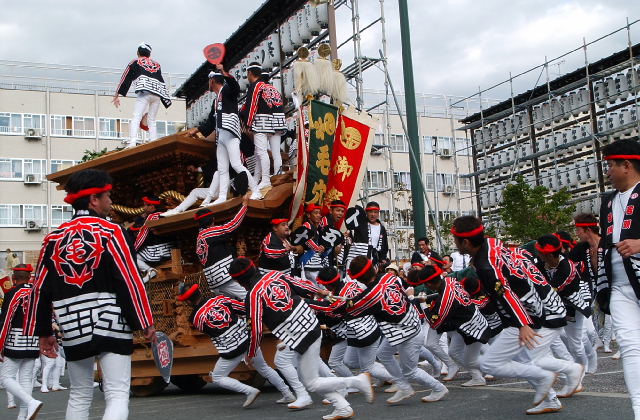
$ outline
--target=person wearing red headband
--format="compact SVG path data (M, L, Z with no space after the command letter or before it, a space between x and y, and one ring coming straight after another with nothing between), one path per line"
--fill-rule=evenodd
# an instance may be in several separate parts
M133 350L133 331L143 330L146 339L156 340L151 307L141 278L121 227L105 219L111 208L111 179L105 171L89 169L76 172L66 182L67 199L76 211L74 218L50 232L44 239L30 300L27 334L39 335L41 354L46 357L54 357L57 344L51 321L54 313L64 334L62 342L67 362L71 384L67 414L67 418L88 418L93 392L93 367L97 358L101 366L106 404L104 418L123 420L127 418L131 375L131 357Z
M562 246L560 239L555 235L547 234L538 238L535 246L540 259L538 266L540 270L545 276L550 285L556 289L562 300L567 310L567 325L563 328L566 335L566 346L574 360L581 365L583 370L589 367L588 353L595 353L589 340L584 340L585 323L591 321L587 318L591 315L591 307L589 301L584 299L580 285L580 276L576 264L561 254ZM561 390L557 396L563 397L571 392L569 390Z
M203 272L207 281L210 290L241 300L245 299L246 291L229 276L229 267L236 255L235 245L230 242L233 235L241 225L247 212L249 198L246 194L243 198L242 207L232 219L224 224L216 225L212 210L205 208L199 210L195 213L194 218L200 227L196 242L196 254L203 268Z
M290 243L289 239L290 235L289 218L273 218L271 222L272 231L265 237L261 243L258 261L258 266L261 273L265 274L270 271L275 270L279 271L290 275L295 265L295 255L303 253L303 248L301 245L295 246Z
M388 257L389 248L388 243L388 235L385 227L379 219L380 215L380 205L373 201L368 203L364 209L358 205L348 210L346 220L347 227L350 231L350 235L352 242L347 253L346 266L348 267L355 256L364 256L373 260L374 265L383 265L389 262Z
M301 225L310 230L310 238L305 242L303 246L306 252L298 257L298 263L302 268L304 277L311 282L315 282L320 269L329 265L329 259L324 246L320 244L320 233L322 216L321 211L321 206L314 203L308 203L305 208L306 216L306 221Z
M329 214L323 217L320 224L323 226L331 226L339 229L342 224L347 207L343 200L333 200L329 205Z
M242 393L247 396L243 408L249 407L260 394L260 390L229 377L230 373L241 363L247 352L249 341L248 327L245 317L246 313L244 302L222 295L217 295L207 300L200 291L198 284L190 284L180 283L178 301L186 302L193 307L190 317L190 323L199 331L209 336L218 353L219 358L210 374L213 383L223 388L236 392ZM285 404L293 402L295 398L282 378L264 360L262 353L258 350L253 360L253 365L261 376L266 379L281 392L283 396L277 403Z
M442 269L446 264L442 257L435 251L432 250L429 245L430 244L429 239L425 237L421 237L416 241L418 249L412 254L411 259L411 264L420 264L419 270L421 269L426 265L436 264Z
M157 276L157 270L153 267L171 258L171 251L176 245L174 237L169 235L158 235L148 228L147 223L154 220L158 220L165 208L162 200L158 197L154 195L147 195L142 197L144 212L142 216L146 218L137 234L134 244L134 248L136 252L136 257L137 265L143 274L143 282L145 283Z
M602 249L600 246L601 239L598 220L594 214L586 213L575 215L574 220L576 234L580 241L574 249L572 254L573 260L579 263L579 269L583 284L588 292L584 296L594 303L596 279L597 281L599 261L602 261ZM603 312L596 302L593 305L593 316L594 320L593 324L604 347L604 353L612 353L611 345L613 329L611 315Z
M262 336L263 324L291 350L297 353L299 378L309 391L321 394L333 404L335 412L322 418L335 419L348 418L353 415L353 410L342 394L349 387L356 388L364 393L368 402L373 402L373 392L368 374L362 374L355 377L319 377L321 336L320 325L314 311L309 306L303 298L310 298L315 294L323 291L309 281L285 275L277 271L271 271L262 277L251 260L242 256L234 260L229 269L230 275L248 291L246 302L247 312L251 328L249 348L247 358L249 365L259 349Z
M441 400L448 392L447 388L425 371L418 368L419 357L424 339L420 318L415 306L409 300L400 278L390 273L379 276L373 261L363 256L354 257L348 269L349 277L366 285L364 292L354 298L347 309L347 313L355 317L369 315L373 315L378 322L384 337L378 353L379 360L394 378L394 384L398 389L396 393L386 401L390 404L397 404L415 394L410 382L416 382L431 389L431 393L423 398L422 402L433 402ZM399 361L394 357L397 352L399 356Z
M319 271L317 282L323 286L332 294L323 300L311 299L306 300L309 306L317 312L320 321L331 328L342 340L332 346L328 364L339 376L353 376L349 368L358 369L362 372L367 372L380 381L392 381L393 377L387 371L382 364L376 362L376 356L380 342L381 332L375 318L370 315L353 318L344 317L344 310L348 301L364 291L363 285L355 280L344 281L335 267L326 267ZM347 368L346 363L352 359L354 363ZM354 353L355 357L344 357L350 353Z
M459 251L470 255L483 289L497 307L504 327L480 358L481 371L497 377L526 379L535 389L533 406L526 411L528 415L559 411L562 407L552 387L558 372L566 373L568 394L572 394L579 386L582 370L578 364L549 357L551 344L558 336L566 321L566 311L560 298L533 263L525 250L514 252L503 246L502 242L493 238L485 238L481 220L473 216L463 216L455 219L452 228L455 244ZM533 363L528 364L516 361L522 350L524 345Z
M640 369L640 282L640 197L640 142L636 138L613 141L602 148L602 154L608 165L607 175L615 191L602 195L599 221L602 234L601 247L603 251L601 273L596 284L596 299L601 309L606 313L611 313L615 335L621 351L626 384L630 395L636 420L640 420L640 377L637 373Z
M32 397L32 381L35 361L39 356L38 337L33 335L25 335L23 328L29 299L32 289L28 283L33 269L30 264L17 264L13 269L12 281L14 285L6 294L0 313L0 360L1 364L0 383L6 390L20 401L20 411L17 419L30 419L35 418L43 403Z
M478 359L482 345L487 343L491 335L491 328L477 305L458 281L452 277L442 277L445 272L437 265L430 265L417 272L417 284L426 284L429 289L436 291L436 296L426 301L418 295L417 299L427 304L425 310L426 318L431 327L439 334L447 332L451 340L449 347L449 354L458 365L466 367L471 375L471 379L460 386L466 387L481 386L487 384L479 368Z

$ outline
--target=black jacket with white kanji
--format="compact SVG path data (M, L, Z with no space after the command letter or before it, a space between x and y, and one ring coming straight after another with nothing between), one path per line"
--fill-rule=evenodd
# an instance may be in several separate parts
M171 251L175 246L174 237L167 235L157 235L151 231L147 225L148 221L159 220L161 212L156 212L148 215L143 226L140 229L137 234L134 246L136 254L149 263L157 263L171 258Z
M476 303L458 281L450 277L443 277L444 289L439 293L437 298L428 303L426 310L425 308L426 317L431 327L439 333L450 331L458 331L463 338L466 344L477 342L487 343L491 335L491 330L487 321L480 311Z
M413 252L411 259L411 264L418 263L423 263L427 261L431 261L435 264L442 268L445 264L441 256L436 252L432 250L428 250L430 251L426 254L422 253L418 251Z
M241 138L240 122L238 114L238 95L240 91L240 87L237 81L231 76L224 76L225 82L213 103L208 119L197 128L205 137L209 135L217 129L225 129L239 139Z
M44 238L30 302L27 335L52 336L52 306L63 335L63 344L67 360L74 361L90 357L106 352L128 355L133 351L132 331L148 328L153 324L151 309L144 286L121 227L102 218L90 211L79 211L72 220L64 223Z
M25 335L23 331L25 317L32 289L30 285L15 286L5 294L0 315L0 353L7 357L17 359L34 359L39 357L39 346L38 337L33 335Z
M401 279L391 273L387 273L371 283L357 296L352 301L352 305L346 309L349 314L354 317L368 315L373 315L378 322L382 332L392 346L400 344L419 334L421 330L421 322L418 312L415 307L409 300L403 287Z
M243 302L223 295L219 295L202 302L194 308L190 318L191 323L200 331L208 335L217 349L220 357L227 359L231 359L243 353L248 349L249 341L249 336L245 319L245 306Z
M222 285L232 280L228 272L229 267L236 255L236 249L230 240L233 233L241 224L246 214L247 210L247 206L242 206L234 218L225 224L212 226L208 228L201 229L198 235L196 243L196 253L203 266L204 273L210 288L213 289Z
M583 298L581 286L581 280L576 265L566 257L560 255L560 261L558 265L555 269L550 269L545 266L544 262L540 262L538 266L541 272L545 275L548 282L557 292L560 296L566 307L568 316L574 317L576 309L586 317L591 316L591 307L588 301Z
M337 335L347 339L348 345L354 347L365 347L371 345L379 339L381 332L375 317L371 315L353 317L346 314L346 309L348 304L348 300L356 297L365 290L365 286L356 281L352 281L346 282L339 280L341 284L338 293L335 295L344 299L328 300L306 300L310 307L320 314L324 314L329 319L333 318L336 322L331 325L333 331L337 331Z
M164 81L161 71L161 67L159 63L148 57L139 57L130 62L124 71L117 89L117 93L125 97L132 85L135 92L147 91L160 97L163 105L167 108L171 105L171 100Z
M308 305L303 298L307 298L320 290L314 284L306 280L286 275L277 271L272 271L263 276L257 274L251 281L252 287L245 299L247 317L250 319L251 330L248 357L254 357L261 341L263 324L267 326L275 336L281 340L290 348L302 355L321 335L318 320L314 312Z
M258 266L263 274L269 271L275 270L280 271L286 274L290 274L295 264L295 260L291 251L286 248L284 244L291 245L288 240L279 238L275 233L271 232L263 240L260 247L259 260Z
M279 92L273 85L260 81L249 83L246 100L239 113L242 121L256 133L283 133L287 131L287 126L283 106L283 101Z

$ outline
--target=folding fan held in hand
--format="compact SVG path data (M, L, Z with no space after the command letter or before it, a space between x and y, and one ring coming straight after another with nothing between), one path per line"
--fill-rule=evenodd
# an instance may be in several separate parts
M206 46L203 50L204 55L208 62L214 65L220 64L223 60L225 55L226 50L224 44L220 43L215 43Z

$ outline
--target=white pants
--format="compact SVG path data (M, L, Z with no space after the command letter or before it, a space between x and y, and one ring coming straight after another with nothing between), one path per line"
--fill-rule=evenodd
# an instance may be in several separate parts
M566 340L567 349L570 353L575 361L576 362L586 367L587 365L587 357L583 340L583 336L585 335L584 328L585 316L581 313L576 311L575 318L575 322L568 321L564 329L567 341Z
M243 301L246 297L247 291L246 289L234 280L230 280L223 284L214 288L217 293Z
M280 142L281 136L278 134L258 133L254 133L254 140L256 160L255 161L254 177L257 183L270 183L270 163L267 151L270 148L274 163L274 175L280 170L282 163L280 152Z
M40 357L42 365L42 379L41 381L43 389L52 389L54 385L53 381L49 380L51 375L57 371L56 366L56 362L57 358L51 358L41 355ZM57 384L59 387L59 379L58 377Z
M129 147L135 146L138 134L140 123L146 111L147 115L147 121L149 129L149 137L150 141L156 140L157 136L156 117L161 101L159 96L146 91L137 92L137 96L134 108L134 113L130 123Z
M333 371L337 376L344 377L353 376L353 373L347 367L344 362L346 352L348 347L347 340L343 338L343 340L333 345L331 351L328 361L328 365Z
M480 354L480 351L483 345L481 342L474 342L468 345L465 342L463 337L456 331L452 331L447 334L451 337L451 342L449 348L449 355L456 363L470 370L479 370L479 363L478 359Z
M626 385L631 398L633 408L636 420L640 420L640 369L640 302L635 295L631 285L629 283L621 285L614 283L611 293L610 307L614 330L620 349L623 366Z
M348 367L360 369L361 372L368 372L375 378L381 381L393 381L394 378L389 373L382 364L376 361L377 352L380 344L380 340L378 340L369 346L359 347L348 346L345 356L345 363Z
M425 343L425 347L436 357L441 360L444 364L451 367L454 363L450 357L447 352L443 347L440 340L442 334L440 334L435 330L429 327L427 331Z
M35 359L13 359L5 356L2 365L2 372L0 379L4 388L16 398L19 400L20 404L18 419L22 419L26 418L28 404L36 399L32 398L33 378L33 370Z
M566 339L566 332L565 335L558 338L553 341L551 345L551 350L554 356L560 359L574 361L574 359L570 352L569 352L565 343Z
M297 397L303 396L308 394L306 389L300 380L298 373L296 369L297 361L296 353L288 347L285 347L277 349L274 359L275 366L285 379L289 385L294 391Z
M175 210L181 213L187 211L190 207L194 205L198 199L205 200L202 205L210 204L205 201L209 201L213 198L218 196L219 185L219 181L220 177L218 171L216 171L213 176L210 186L207 188L194 188L185 199L182 203L175 208Z
M106 405L102 420L127 420L128 412L131 372L131 356L112 353L101 353L97 358L100 364L102 376L104 395ZM94 370L95 356L85 359L67 362L70 382L70 391L65 420L87 420L93 396Z
M256 389L233 378L229 378L229 374L243 361L246 352L231 359L219 358L216 363L214 368L211 373L212 382L226 389L237 392L247 394ZM281 392L288 392L289 389L283 380L274 369L269 366L264 359L260 349L258 349L252 363L257 372L274 386Z
M429 388L437 390L441 390L444 386L425 371L419 368L418 365L420 350L424 341L424 336L422 332L400 344L394 346L390 345L386 337L382 342L378 351L378 357L380 361L394 379L394 383L401 389L411 389L410 382L416 382ZM400 357L396 362L395 354L397 352Z
M217 147L216 152L218 169L220 178L219 197L227 197L230 182L229 169L230 165L238 174L244 170L247 174L249 186L252 192L257 192L257 184L248 169L242 164L240 154L240 140L228 131L224 129L219 129L217 133Z
M349 404L339 391L343 391L349 387L356 387L357 381L354 377L348 377L344 378L336 377L320 377L321 360L319 356L321 343L321 338L319 338L302 354L296 353L298 361L298 366L300 379L308 391L320 394L325 398L329 400L336 409L347 408Z

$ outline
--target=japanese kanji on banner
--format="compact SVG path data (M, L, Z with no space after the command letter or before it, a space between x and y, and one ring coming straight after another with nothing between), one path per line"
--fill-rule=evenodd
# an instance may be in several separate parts
M307 181L305 199L305 204L313 203L321 206L324 202L331 166L331 160L337 124L338 107L315 100L311 102L311 109L309 121L309 147Z
M331 170L324 200L324 210L328 211L328 205L331 201L339 199L343 201L350 207L354 204L366 170L374 133L374 129L377 125L377 121L365 112L360 112L350 107L342 113L339 118L330 166Z

